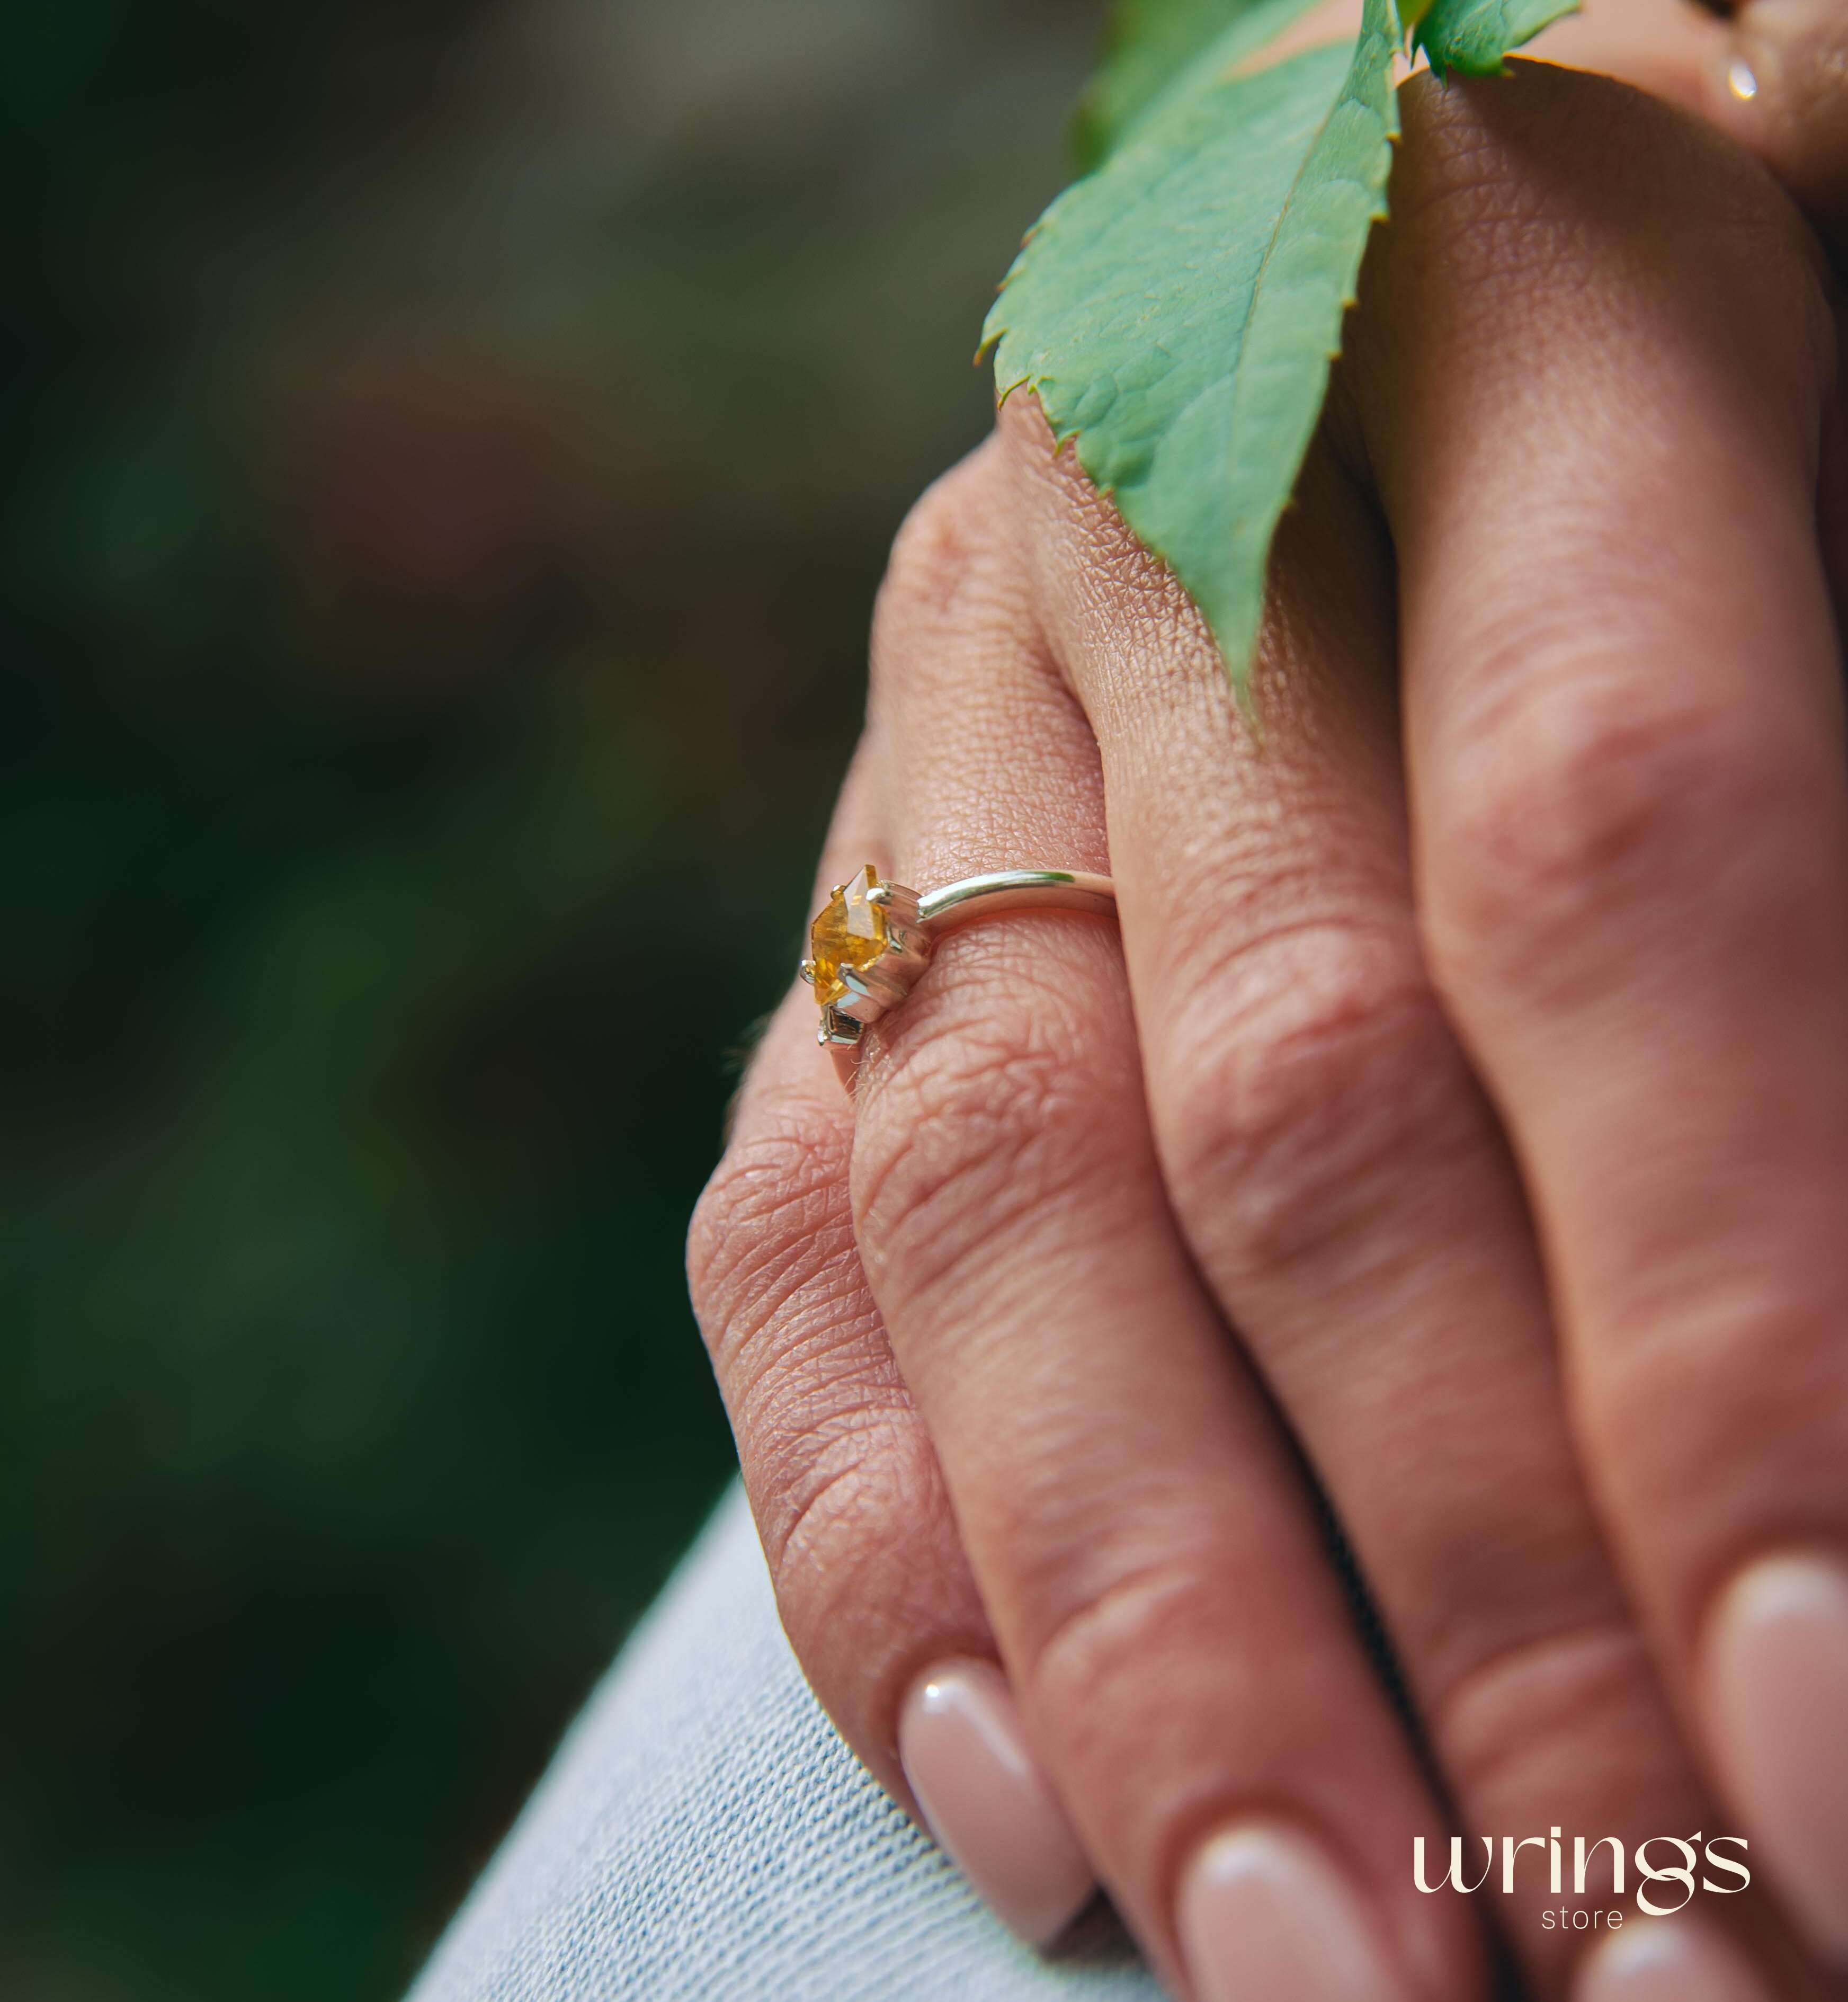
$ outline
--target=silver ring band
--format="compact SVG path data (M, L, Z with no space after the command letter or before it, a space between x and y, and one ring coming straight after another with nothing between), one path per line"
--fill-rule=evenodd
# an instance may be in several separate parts
M1016 870L990 873L966 878L922 895L917 899L920 921L934 936L973 918L1018 909L1069 909L1107 916L1115 915L1114 887L1110 877L1084 872L1048 870Z
M880 880L870 863L846 884L838 886L811 929L811 956L802 961L802 975L814 987L821 1013L818 1041L841 1056L851 1054L866 1027L902 1003L929 961L939 937L975 919L1020 910L1065 910L1109 917L1115 915L1114 888L1109 876L1052 868L1011 870L975 875L924 893Z

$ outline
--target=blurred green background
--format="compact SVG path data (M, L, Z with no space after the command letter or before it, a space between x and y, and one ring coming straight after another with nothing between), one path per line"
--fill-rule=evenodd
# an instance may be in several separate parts
M1098 26L1090 0L62 0L13 19L0 85L5 184L0 992L0 1991L9 2002L393 1997L402 1988L587 1690L727 1480L730 1447L683 1297L683 1223L714 1153L737 1046L788 978L826 800L856 725L867 616L884 548L909 498L985 427L989 385L968 361L986 300L1025 224L1063 178L1063 124Z

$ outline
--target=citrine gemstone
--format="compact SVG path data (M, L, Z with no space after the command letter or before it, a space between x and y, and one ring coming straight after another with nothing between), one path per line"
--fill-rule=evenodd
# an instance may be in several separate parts
M873 964L884 954L888 940L885 913L867 895L880 881L870 863L833 895L811 926L811 947L815 998L823 1007L842 1000L849 992L842 976L843 970L861 971Z

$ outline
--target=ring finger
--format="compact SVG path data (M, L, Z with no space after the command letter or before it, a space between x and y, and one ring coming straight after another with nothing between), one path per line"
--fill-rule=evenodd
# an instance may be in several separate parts
M1473 1997L1480 1982L1473 1925L1459 1903L1420 1898L1406 1868L1414 1834L1442 1822L1354 1631L1299 1473L1183 1249L1156 1167L1118 946L1108 926L1072 916L1018 914L947 939L919 992L867 1036L858 1072L853 1178L859 1250L896 1353L935 1441L966 1548L1030 1732L1105 1881L1156 1960L1206 2002ZM919 888L1007 865L1102 868L1100 774L1089 727L1038 646L992 445L922 503L896 551L875 634L872 728L901 876Z

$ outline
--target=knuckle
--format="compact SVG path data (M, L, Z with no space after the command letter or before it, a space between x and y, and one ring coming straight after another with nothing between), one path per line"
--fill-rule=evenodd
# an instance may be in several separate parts
M1581 190L1594 184L1613 152L1623 159L1626 187L1659 216L1664 195L1674 198L1671 157L1679 149L1679 122L1627 87L1583 75L1553 77L1522 72L1506 93L1449 89L1420 78L1405 99L1410 141L1396 160L1393 205L1399 232L1391 253L1403 281L1424 281L1436 272L1452 282L1462 307L1498 312L1518 302L1563 295L1581 311L1597 312L1600 302L1585 274L1595 240L1588 231ZM1546 159L1550 172L1536 173L1536 156Z
M921 1426L901 1421L888 1410L871 1409L790 1436L789 1456L756 1471L756 1511L767 1561L779 1598L821 1626L836 1611L891 1597L877 1588L897 1546L920 1531L920 1512L944 1507L934 1467Z
M991 1653L993 1639L961 1550L958 1529L930 1443L920 1424L894 1422L865 1426L821 1459L801 1489L752 1499L782 1624L807 1676L841 1732L887 1786L903 1783L894 1745L895 1723L906 1688L922 1666L953 1655Z
M1640 1796L1651 1766L1672 1785L1678 1765L1673 1727L1665 1713L1648 1650L1633 1620L1616 1615L1515 1641L1480 1658L1434 1693L1428 1707L1434 1742L1452 1783L1474 1822L1499 1826L1498 1807L1531 1799L1557 1787L1560 1774L1585 1771L1586 1747L1627 1746L1634 1764L1632 1790Z
M1219 1591L1201 1567L1183 1554L1144 1557L1100 1582L1052 1620L1024 1661L1023 1681L1036 1712L1063 1718L1097 1719L1131 1716L1143 1708L1151 1664L1161 1664L1173 1676L1200 1655L1201 1637L1212 1633L1219 1622Z
M992 542L989 532L992 443L979 448L936 480L912 506L895 537L875 610L873 657L875 672L894 633L919 624L935 626L955 619L959 609L975 591Z
M823 1634L834 1614L898 1608L905 1592L880 1587L877 1573L900 1540L939 1547L948 1508L929 1442L891 1355L859 1271L847 1208L845 1151L835 1128L791 1119L769 1122L731 1149L699 1204L689 1243L695 1304L724 1391L769 1569L785 1615L808 1634Z
M1453 1040L1424 971L1410 927L1326 920L1241 941L1235 958L1205 970L1197 999L1173 1017L1155 1093L1165 1176L1180 1213L1219 1272L1274 1272L1300 1264L1377 1205L1383 1178L1397 1174L1412 1147L1428 1150L1444 1140L1444 1122L1472 1104Z
M1035 537L1031 557L1041 574L1060 579L1060 588L1071 593L1078 575L1085 574L1163 609L1176 623L1200 616L1170 567L1158 560L1128 528L1114 504L1099 492L1072 445L1056 440L1036 396L1020 391L1008 399L999 417L996 442L1014 494L1025 495L1042 532Z
M1120 1866L1153 1884L1167 1880L1184 1847L1239 1800L1295 1788L1335 1716L1356 1746L1379 1745L1367 1727L1346 1721L1367 1698L1365 1675L1338 1623L1302 1617L1299 1574L1195 1497L1130 1528L1092 1525L1083 1549L1068 1526L1055 1544L1062 1554L1028 1582L1023 1622L1007 1660L1023 1711L1061 1750L1061 1778L1095 1819L1108 1819ZM1267 1702L1264 1691L1288 1688L1288 1702ZM1299 1562L1313 1561L1307 1539L1294 1552Z
M1602 946L1613 925L1631 926L1648 910L1677 908L1677 891L1698 884L1713 909L1730 884L1763 884L1765 860L1783 852L1812 807L1808 786L1787 752L1734 710L1657 685L1549 661L1546 647L1527 651L1521 664L1486 662L1487 684L1518 684L1473 730L1452 761L1452 789L1428 856L1430 958L1442 985L1459 975L1525 986L1575 962L1581 941Z
M863 1093L855 1148L856 1203L862 1254L883 1297L887 1285L912 1300L929 1291L992 1240L1012 1235L1029 1216L1054 1212L1106 1180L1121 1188L1124 1139L1135 1132L1130 1063L1103 1055L1077 1005L1049 986L1027 996L1019 979L984 981L971 974L959 982L954 1019L920 1016L906 1027L903 1046L881 1065L874 1090Z
M765 1484L757 1512L765 1554L785 1618L814 1636L827 1636L840 1619L853 1621L863 1651L872 1652L869 1619L898 1624L940 1593L947 1564L894 1561L905 1550L918 1561L957 1547L947 1495L923 1427L884 1414L874 1414L807 1446L802 1467L780 1484Z
M1848 1455L1848 1352L1825 1331L1839 1327L1843 1305L1836 1286L1818 1287L1804 1243L1820 1241L1809 1230L1793 1234L1768 1258L1742 1246L1728 1275L1710 1282L1697 1302L1665 1286L1631 1296L1623 1339L1610 1344L1581 1425L1588 1449L1600 1465L1620 1467L1631 1508L1673 1516L1677 1540L1705 1554L1728 1551L1749 1526L1777 1516L1826 1518L1839 1489L1839 1470ZM1776 1453L1742 1450L1741 1441L1778 1440ZM1713 1477L1717 1467L1730 1470L1724 1481Z
M686 1261L696 1317L722 1379L749 1369L749 1352L795 1297L819 1287L838 1291L843 1276L852 1278L853 1230L847 1192L849 1140L842 1130L828 1122L774 1113L752 1133L734 1141L697 1202L689 1229Z
M1533 319L1552 306L1582 325L1602 319L1618 331L1655 301L1676 298L1681 321L1718 319L1743 339L1759 363L1752 373L1773 396L1793 390L1796 410L1810 413L1836 371L1838 351L1827 261L1789 194L1713 127L1661 99L1608 77L1532 65L1493 93L1446 89L1421 78L1407 94L1407 140L1395 162L1394 228L1380 263L1398 267L1399 282L1418 282L1436 265L1451 277L1458 311L1484 323L1486 339L1509 311ZM1654 267L1648 286L1610 284L1609 236L1594 219L1609 213L1609 188L1621 184L1630 215L1648 218L1648 240L1624 246L1633 271L1642 259Z
M1055 436L1037 393L1022 388L1009 394L999 411L992 446L1009 497L1027 501L1042 535L1049 528L1067 560L1098 560L1148 580L1162 592L1189 603L1167 566L1152 556L1124 523L1119 511L1086 470L1072 436Z
M1708 189L1689 190L1689 178L1710 182L1714 163L1735 149L1714 145L1700 127L1661 101L1619 81L1588 72L1522 69L1506 92L1456 91L1421 78L1407 97L1407 115L1415 141L1406 148L1403 219L1440 240L1459 262L1483 276L1519 277L1524 263L1531 270L1536 251L1550 249L1567 262L1582 262L1589 242L1581 190L1608 182L1613 166L1620 162L1632 201L1661 215L1694 208ZM1547 159L1551 173L1535 173L1536 152Z

